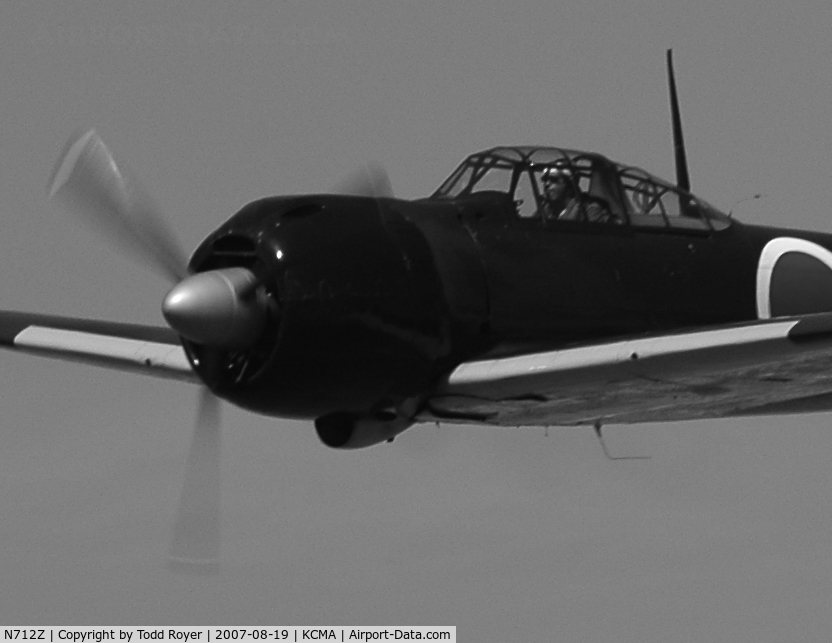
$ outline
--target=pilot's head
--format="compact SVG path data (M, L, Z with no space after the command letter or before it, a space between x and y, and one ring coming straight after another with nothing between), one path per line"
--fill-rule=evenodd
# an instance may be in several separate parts
M544 194L550 201L566 195L571 196L575 193L571 172L568 168L555 167L551 167L544 170L541 179Z

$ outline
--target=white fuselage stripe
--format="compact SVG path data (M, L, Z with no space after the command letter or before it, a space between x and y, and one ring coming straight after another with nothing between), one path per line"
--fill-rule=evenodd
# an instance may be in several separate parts
M193 370L181 346L142 340L131 339L71 330L60 329L31 325L16 335L13 342L16 347L60 353L81 357L98 358L146 368L157 368L192 375Z
M580 348L566 349L499 359L470 362L458 366L448 378L448 384L457 385L500 380L517 377L566 371L582 368L609 365L627 362L635 358L641 359L669 355L691 351L740 345L761 341L787 338L789 331L799 322L793 320L742 327L630 340Z

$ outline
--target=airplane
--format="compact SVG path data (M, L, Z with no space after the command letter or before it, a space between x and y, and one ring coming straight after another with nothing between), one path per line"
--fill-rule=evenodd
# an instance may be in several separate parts
M251 201L209 235L186 261L153 201L120 167L94 129L72 137L60 156L49 184L52 195L96 223L170 279L173 285L161 304L168 328L11 311L0 311L0 343L4 348L196 383L202 392L169 559L173 566L214 570L219 561L219 399L261 415L312 420L321 442L335 449L355 449L388 442L417 422L448 422L501 426L589 426L602 438L601 425L686 420L832 410L832 234L741 223L691 193L672 58L668 49L667 66L676 167L676 184L595 153L547 146L500 146L472 154L429 197L413 200L395 199L385 172L377 167L334 194L277 196Z

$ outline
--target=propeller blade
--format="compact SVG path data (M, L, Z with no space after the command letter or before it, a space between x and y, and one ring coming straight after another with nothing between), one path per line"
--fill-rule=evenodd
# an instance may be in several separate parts
M181 493L169 558L169 565L172 569L200 573L216 573L219 568L220 540L220 449L221 443L219 409L219 399L214 396L207 387L202 387L197 420L188 457L183 488Z
M389 176L383 166L374 162L368 162L362 167L354 171L338 184L334 190L334 193L358 196L376 197L387 197L391 198L394 196Z
M148 194L135 183L128 180L94 129L70 138L58 160L49 183L49 196L62 200L126 248L134 252L173 282L178 282L187 275L187 260L172 231Z

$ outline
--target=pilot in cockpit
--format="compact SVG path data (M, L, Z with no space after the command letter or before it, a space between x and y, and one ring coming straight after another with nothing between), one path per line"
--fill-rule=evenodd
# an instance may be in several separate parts
M561 167L552 167L545 169L541 176L543 204L542 213L544 219L553 220L573 221L586 220L590 222L611 222L620 223L620 221L611 215L609 208L605 201L589 197L577 187L572 173L570 169Z
M572 173L568 168L551 167L544 170L541 176L543 203L542 213L544 219L577 220L580 214L580 199L573 181Z

